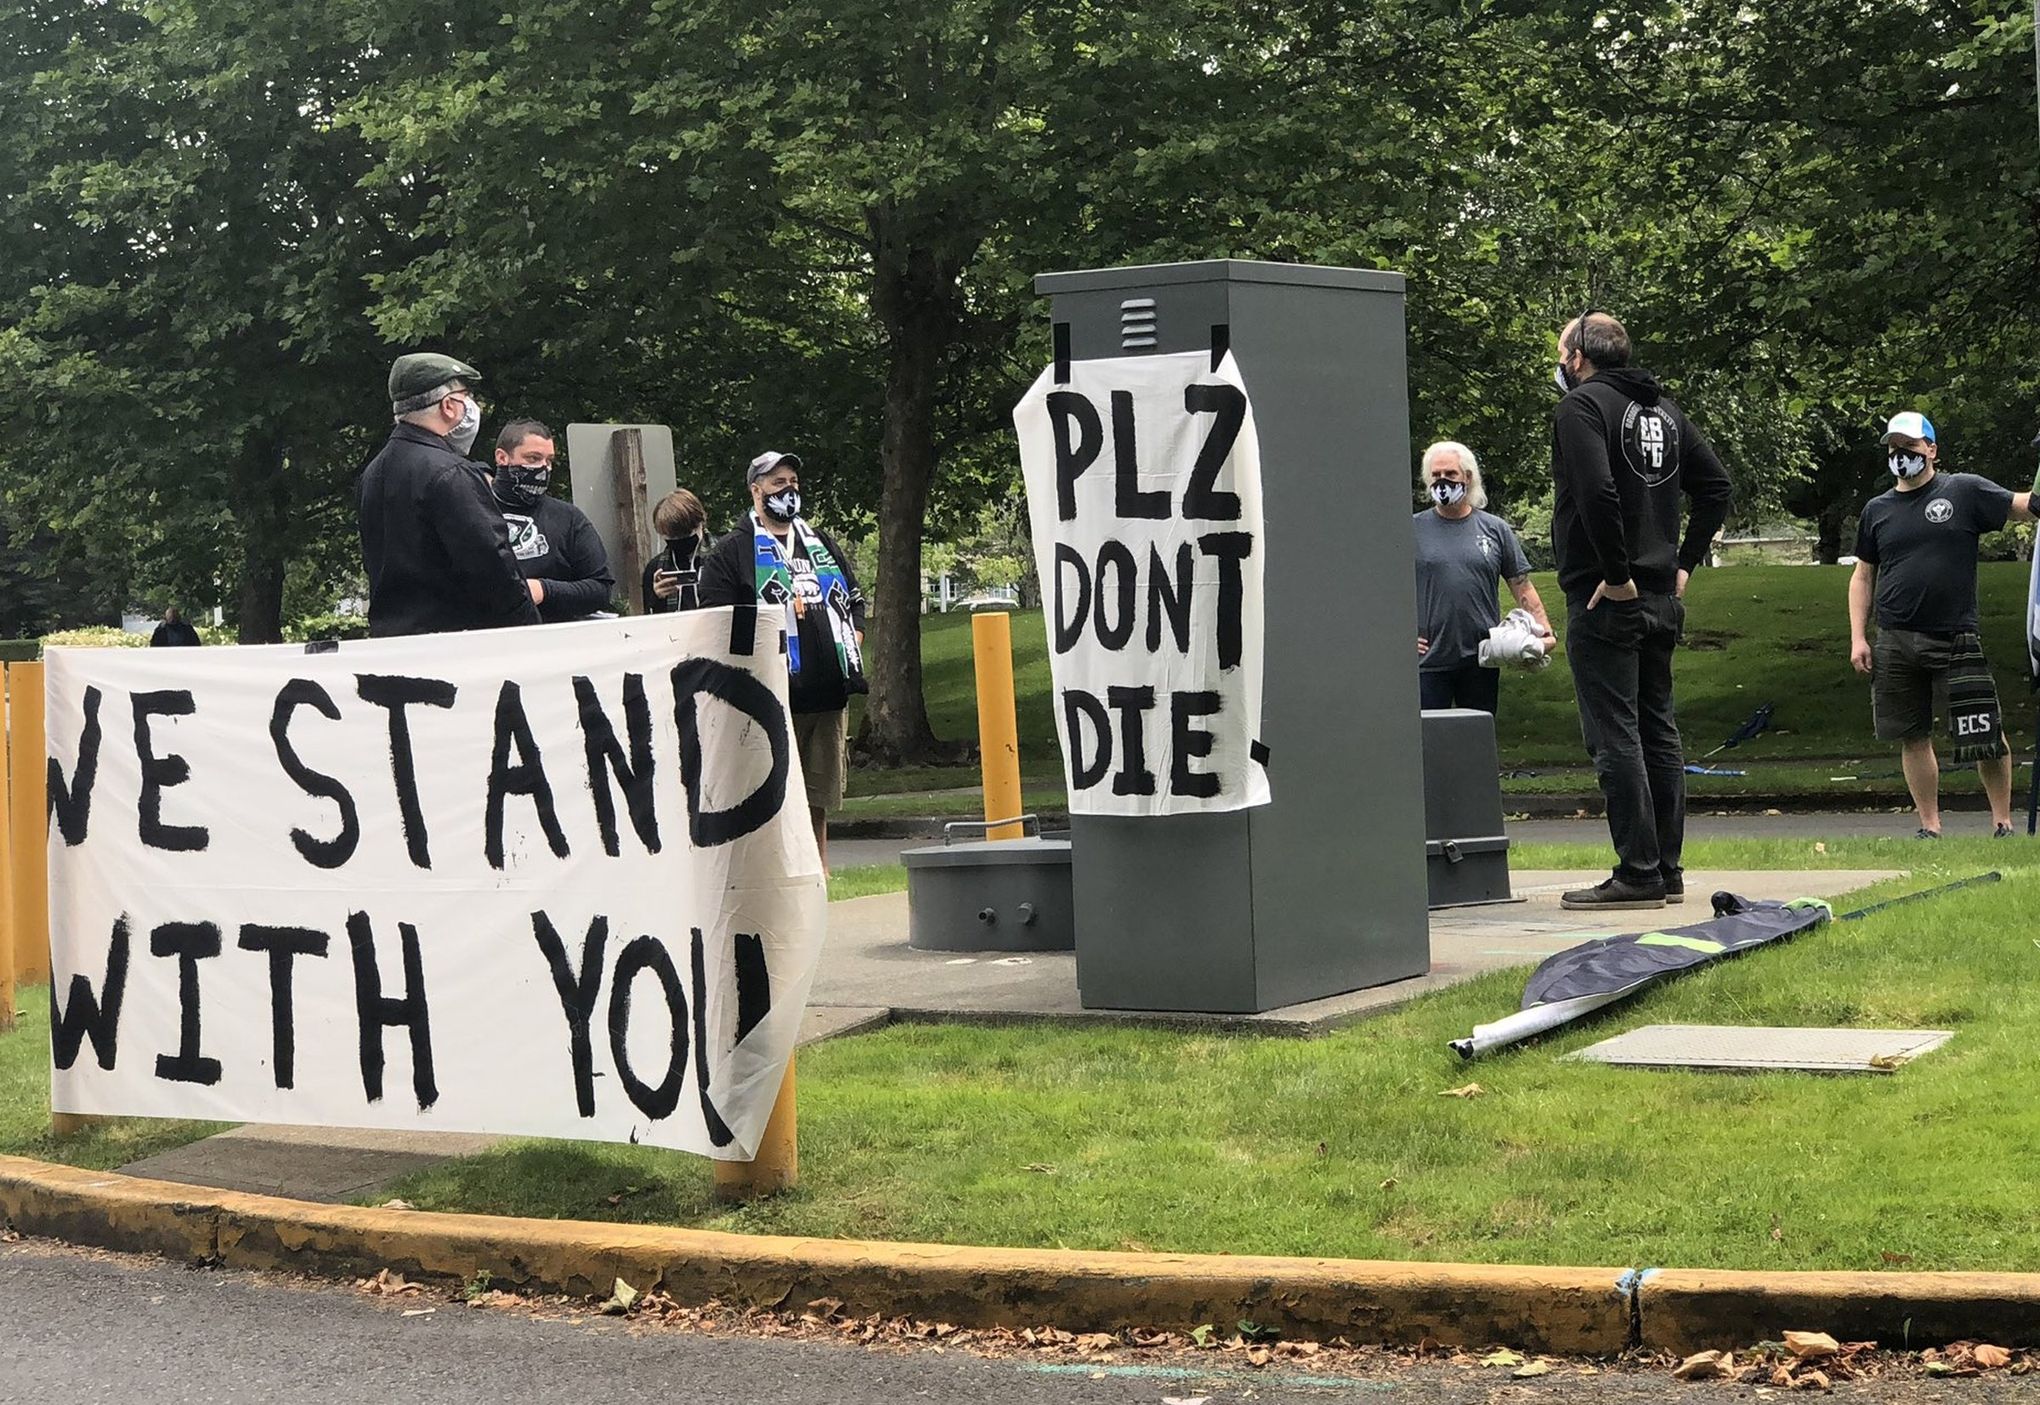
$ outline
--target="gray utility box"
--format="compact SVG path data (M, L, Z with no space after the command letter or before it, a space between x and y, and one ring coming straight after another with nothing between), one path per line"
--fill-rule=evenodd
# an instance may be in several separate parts
M1036 838L939 845L905 851L901 857L908 873L910 948L931 951L1069 951L1075 945L1071 880L1071 846L1069 840Z
M1259 431L1266 526L1264 723L1272 804L1228 813L1150 817L1071 816L1079 989L1084 1007L1236 1013L1266 1010L1426 973L1430 966L1423 853L1421 744L1417 702L1412 504L1415 467L1408 441L1403 278L1397 273L1226 260L1041 275L1036 281L1075 360L1211 349L1217 340L1236 355Z
M1434 908L1511 900L1507 838L1504 825L1494 718L1488 713L1470 708L1422 711L1425 814L1429 905Z

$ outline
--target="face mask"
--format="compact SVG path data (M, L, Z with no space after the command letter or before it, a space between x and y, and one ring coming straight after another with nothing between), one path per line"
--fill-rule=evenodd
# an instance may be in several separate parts
M802 505L801 495L797 488L788 488L763 498L766 514L777 521L790 523L799 516Z
M457 453L466 455L473 446L479 431L481 415L478 403L471 397L464 397L462 419L447 435L448 441Z
M1554 370L1553 381L1563 396L1575 388L1577 383L1561 359Z
M1888 454L1888 465L1892 474L1901 479L1910 479L1917 476L1927 468L1927 460L1924 454L1892 449Z
M1431 484L1428 490L1432 500L1440 506L1451 506L1457 504L1466 498L1466 488L1464 484L1441 480Z
M674 570L683 572L692 570L700 552L703 538L698 534L667 539L668 553Z
M550 478L550 467L542 465L513 464L496 465L494 480L494 487L497 497L506 504L530 510L546 493Z

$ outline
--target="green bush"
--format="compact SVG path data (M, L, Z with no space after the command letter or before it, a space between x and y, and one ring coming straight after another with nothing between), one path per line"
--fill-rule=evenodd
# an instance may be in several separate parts
M34 638L0 640L0 662L25 662L37 660L40 656L41 640Z
M366 638L368 633L368 620L364 615L328 613L306 617L285 627L284 634L288 642L303 642L321 640L353 640Z
M54 632L42 638L43 647L147 647L149 636L126 631L117 626L89 626L81 628Z

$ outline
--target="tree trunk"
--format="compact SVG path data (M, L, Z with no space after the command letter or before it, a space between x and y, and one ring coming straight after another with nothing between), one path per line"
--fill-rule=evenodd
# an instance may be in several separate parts
M875 212L870 220L876 243L872 309L885 334L888 366L882 447L882 484L875 614L866 658L870 690L859 748L882 765L900 765L952 758L932 730L925 702L921 653L920 572L925 520L935 466L935 397L944 355L958 330L957 267L932 251L901 236L890 212Z
M237 612L237 639L240 644L280 643L291 496L284 453L281 446L257 443L245 451L236 480L234 511L242 542Z

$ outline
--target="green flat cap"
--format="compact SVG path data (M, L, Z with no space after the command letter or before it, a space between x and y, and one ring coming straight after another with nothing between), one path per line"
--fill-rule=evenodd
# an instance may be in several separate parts
M453 380L460 380L473 385L481 380L480 373L460 360L441 353L420 352L402 355L393 362L388 381L389 398L394 406Z

